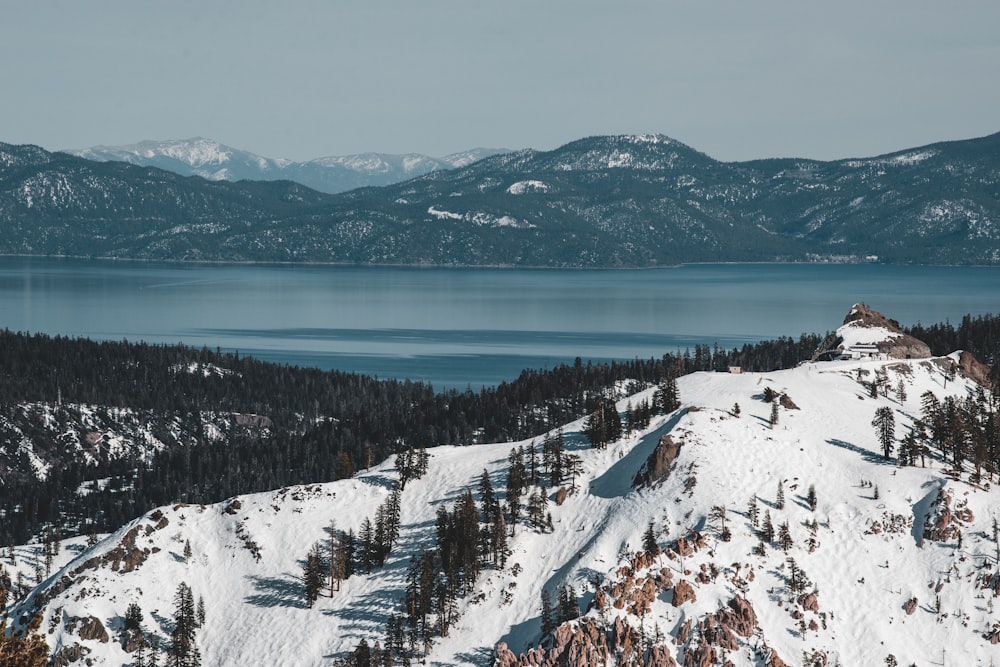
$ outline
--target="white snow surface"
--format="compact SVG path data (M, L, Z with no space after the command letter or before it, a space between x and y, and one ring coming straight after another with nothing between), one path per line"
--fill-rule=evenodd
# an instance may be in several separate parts
M504 641L517 653L539 641L541 591L572 583L587 602L593 598L591 580L615 581L627 554L637 551L650 520L662 547L696 527L708 536L708 547L679 562L662 555L653 570L665 567L694 586L698 600L674 609L666 593L658 595L643 623L648 634L655 625L673 635L686 619L698 620L736 595L736 572L755 574L745 593L757 613L761 638L790 665L799 665L804 650L824 651L833 666L881 665L891 652L902 665L945 665L987 665L999 654L982 636L1000 617L991 604L993 592L976 584L979 575L997 572L989 524L1000 508L998 492L948 475L941 461L904 469L882 458L871 422L878 406L893 409L900 438L919 414L921 393L966 395L976 390L967 380L946 381L934 360L815 363L785 371L741 374L698 373L678 379L683 408L600 450L590 448L581 433L582 420L564 425L567 449L582 455L584 472L562 506L550 505L556 531L547 535L519 525L505 570L484 569L474 593L460 603L461 618L448 637L435 642L425 662L430 665L491 665L495 642ZM313 543L327 540L326 526L357 530L387 496L395 475L391 459L348 480L243 496L229 514L230 501L214 505L170 507L140 517L66 564L33 592L28 601L50 590L42 612L41 632L52 648L82 643L94 665L124 665L132 660L115 639L128 603L137 602L143 610L145 627L166 641L172 623L174 591L183 580L206 602L207 620L197 637L205 665L330 665L364 639L381 642L386 615L396 607L411 554L434 547L434 519L438 506L451 508L461 491L475 487L484 468L502 498L508 451L527 442L433 448L428 475L408 483L403 493L401 537L383 570L352 577L331 597L327 589L312 610L303 606L301 588L302 561ZM920 536L925 517L941 487L973 511L962 542L934 543ZM816 586L825 625L800 637L785 577L788 556L792 556ZM751 553L759 541L746 516L747 500L756 495L776 526L787 520L795 543L787 553L770 546L763 557ZM683 444L672 475L657 487L632 489L632 480L664 434ZM150 552L134 572L114 572L108 564L80 569L87 560L107 553L137 527L136 547ZM893 386L902 379L907 396L902 403L886 398L870 399L855 373L885 366ZM112 641L79 640L66 619L93 615L110 630ZM771 406L760 399L765 386L788 395L800 409L781 409L777 426L768 426ZM705 519L716 504L728 508L732 541L722 543ZM762 664L749 648L762 639L740 639L741 649L727 655L736 667ZM818 520L818 550L807 551L805 520ZM715 580L697 584L693 576L710 562L721 570ZM815 485L819 507L812 513L804 500L809 485ZM638 628L638 619L610 606L603 612L610 620L619 615ZM617 403L620 410L652 395L652 388ZM262 547L259 563L244 545L249 538ZM778 483L784 484L785 509L774 505ZM902 606L916 596L918 609L908 616ZM188 539L195 554L189 563L181 555ZM872 533L873 522L900 528ZM671 645L681 665L684 649ZM939 584L940 610L932 609ZM805 622L821 618L807 610Z
M507 188L507 193L514 195L522 195L528 193L545 193L550 190L550 186L546 182L535 180L527 180L514 183Z
M837 335L843 338L842 347L846 349L856 345L867 345L879 343L894 338L901 337L901 333L892 331L884 327L874 327L864 326L856 322L852 322L837 328Z

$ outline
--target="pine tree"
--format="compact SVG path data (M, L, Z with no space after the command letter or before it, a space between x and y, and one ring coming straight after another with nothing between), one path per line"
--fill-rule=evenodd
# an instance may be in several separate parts
M143 615L140 607L137 603L133 602L127 606L124 618L124 628L127 630L141 631Z
M891 408L887 406L882 406L877 409L871 425L876 429L876 434L883 448L883 457L889 459L893 451L895 439L895 424L893 412Z
M190 563L192 556L192 548L189 540L185 540L183 552L183 557L186 563Z
M175 626L171 636L171 642L168 651L168 666L173 667L200 667L200 653L196 644L196 613L192 590L186 583L180 582L174 598L175 608Z
M573 453L567 453L562 456L563 464L564 474L571 476L571 482L570 487L575 490L576 487L575 480L576 476L582 474L583 468L581 456Z
M552 604L550 594L548 590L543 588L541 595L541 632L543 638L547 637L554 629Z
M512 536L518 521L521 511L521 498L524 487L524 472L523 460L518 454L517 450L511 449L508 459L508 471L506 501L507 505L507 510L511 517L511 526Z
M778 424L779 416L779 410L778 403L774 400L771 404L771 410L769 420L769 424L772 429Z
M779 480L777 489L776 500L775 505L777 510L783 510L785 506L785 497L783 485L783 482Z
M558 600L558 610L557 625L578 618L580 614L578 597L574 587L570 585L561 587Z
M731 533L726 523L727 514L725 506L720 505L712 506L709 516L710 519L717 524L717 528L720 533L719 539L724 542L727 542L731 540Z
M660 549L657 543L656 536L654 530L654 525L653 521L650 521L643 536L643 548L646 553L651 555L655 555L659 553Z
M370 574L374 565L376 556L375 537L374 530L370 519L367 517L363 520L359 536L361 543L361 566L364 570L366 574Z
M896 397L898 402L902 404L906 400L907 396L904 381L902 377L900 377L897 384L896 389Z
M36 616L36 621L31 624L26 634L20 636L12 633L8 636L7 618L4 614L0 620L0 665L14 667L44 667L48 664L49 648L45 640L37 631L37 626L41 616Z
M758 528L759 522L759 509L756 495L754 493L751 497L748 503L748 516L753 528Z
M533 527L539 530L544 530L546 527L546 514L548 506L548 499L545 493L537 489L529 498L528 511L528 519Z
M790 528L786 520L779 526L778 535L778 540L780 548L784 551L788 551L791 547L793 543L790 532Z
M672 372L662 381L654 397L654 401L658 409L664 414L669 414L680 408L679 394L675 376Z
M815 512L818 502L815 487L812 483L810 485L807 492L807 496L806 500L810 510Z
M318 542L310 550L307 555L305 563L303 567L303 583L304 595L306 606L311 608L318 598L321 589L323 585L323 566L321 560L321 548Z
M763 541L769 544L773 542L774 538L774 530L772 521L770 511L766 509L761 532L761 537Z

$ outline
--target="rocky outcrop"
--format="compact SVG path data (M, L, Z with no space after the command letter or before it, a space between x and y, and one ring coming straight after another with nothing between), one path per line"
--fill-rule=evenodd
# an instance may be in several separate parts
M965 500L961 500L952 508L953 496L947 489L942 488L932 506L932 510L928 514L925 520L923 538L938 542L957 540L961 536L963 524L970 523L974 518L973 514Z
M907 615L912 615L916 610L918 606L918 601L916 597L913 597L906 602L904 606L904 610Z
M745 638L749 638L758 624L758 620L755 611L749 601L739 595L729 601L727 607L713 614L720 625L728 629L737 635Z
M108 633L101 621L93 616L88 616L83 618L77 617L71 617L67 619L67 625L69 630L76 633L82 640L96 640L106 644L110 638Z
M91 652L89 648L83 646L75 642L73 644L64 647L52 655L50 664L54 667L67 667L72 664L82 660Z
M802 609L806 611L810 611L814 613L819 613L819 607L817 595L814 593L807 593L799 596L797 600Z
M657 484L666 480L681 448L680 443L675 443L669 434L662 437L642 468L633 481L632 487L647 486Z
M646 648L638 631L617 616L610 628L602 629L595 619L585 618L564 623L554 630L550 647L539 646L516 656L505 642L496 644L494 667L561 667L567 665L573 667L604 667L615 655L619 665L643 665L647 667L678 667L669 646L659 645Z
M862 303L854 305L846 317L842 326L820 346L812 360L827 360L836 358L843 354L851 354L853 346L860 344L871 347L881 356L899 359L918 359L931 357L931 351L927 344L903 332L898 322L890 318Z
M699 646L687 652L684 659L684 667L711 667L716 664L717 657L715 649L703 641Z
M679 607L685 603L690 601L693 602L697 600L695 592L691 584L684 580L680 580L674 588L673 593L672 603L674 607Z
M961 375L972 380L987 389L992 387L989 367L981 362L970 352L963 351L959 354L958 369Z
M787 663L782 660L777 654L777 653L772 650L772 652L768 660L765 665L765 667L790 667Z

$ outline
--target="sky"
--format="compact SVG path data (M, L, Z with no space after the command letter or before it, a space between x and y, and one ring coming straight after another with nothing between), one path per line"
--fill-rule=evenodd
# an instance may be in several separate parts
M0 142L37 144L51 150L203 136L264 156L300 160L365 152L447 154L475 147L552 149L574 139L592 135L659 132L724 161L784 156L823 159L870 156L938 141L976 137L1000 131L1000 3L995 0L930 1L922 0L841 0L835 3L758 0L680 1L506 0L495 2L464 0L313 0L273 2L254 0L0 0Z

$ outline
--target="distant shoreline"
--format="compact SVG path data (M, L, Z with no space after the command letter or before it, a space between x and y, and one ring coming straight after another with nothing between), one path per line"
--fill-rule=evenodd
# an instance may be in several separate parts
M526 270L541 271L632 271L674 269L690 266L741 266L790 266L794 265L815 266L849 265L853 266L868 265L922 267L1000 268L998 264L940 264L898 263L878 261L796 261L792 260L772 261L704 261L645 266L569 266L557 267L540 265L483 264L374 263L259 260L229 260L144 258L67 255L43 255L0 253L0 258L23 259L41 259L129 263L138 264L202 265L211 266L249 266L359 268L394 268L439 270L448 269Z

